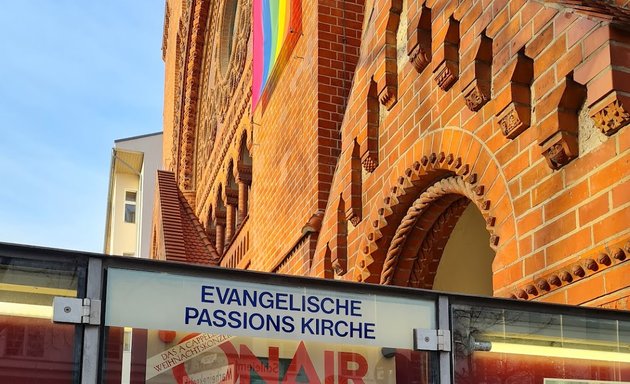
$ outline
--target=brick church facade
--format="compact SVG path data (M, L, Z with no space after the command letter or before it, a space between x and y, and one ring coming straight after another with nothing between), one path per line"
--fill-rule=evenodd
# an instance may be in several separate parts
M152 245L153 258L327 278L484 294L520 299L627 309L630 305L630 0L516 0L278 0L285 12L261 27L255 21L263 2L259 0L167 0L162 51L165 63L164 154L165 171L158 171ZM267 52L268 44L254 35L274 30L274 23L284 25L270 49L276 53L258 89L257 52Z

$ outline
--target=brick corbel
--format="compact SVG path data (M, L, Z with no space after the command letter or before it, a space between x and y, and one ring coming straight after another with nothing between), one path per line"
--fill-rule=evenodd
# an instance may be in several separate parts
M238 206L238 189L225 186L227 187L224 190L224 199L226 203L226 205L237 206Z
M447 91L455 82L459 76L459 22L451 18L445 27L442 28L438 33L435 40L439 45L433 54L434 70L433 68L434 79L442 90Z
M236 168L236 170L235 179L237 183L243 183L247 185L251 185L252 179L252 173L251 166L243 164L238 164Z
M593 44L600 41L599 35L605 34L607 38L586 60L576 68L574 77L579 83L586 84L588 94L586 105L590 111L590 115L599 129L605 134L609 136L630 123L630 77L628 73L630 69L630 64L627 59L630 54L630 37L627 33L607 24L598 31L587 37L586 43Z
M560 169L578 156L578 111L583 102L586 95L585 87L577 83L570 77L565 77L549 94L538 101L536 108L538 127L538 142L542 149L542 153L551 169Z
M347 256L347 225L345 220L344 207L344 200L340 197L338 201L337 209L335 211L336 215L334 219L333 230L334 235L328 244L331 252L331 266L336 276L340 276L345 275L348 269Z
M407 33L407 52L410 62L419 73L420 73L427 67L431 60L431 47L432 43L431 38L431 10L427 7L423 5L418 13L414 16L413 20L409 23Z
M362 200L361 196L362 192L362 173L360 155L360 147L355 139L351 158L349 164L350 168L344 171L347 178L343 195L345 203L345 219L350 222L356 227L362 219Z
M360 156L361 162L365 170L370 173L374 171L378 165L379 161L378 156L379 115L380 110L379 102L377 96L377 84L372 80L370 84L366 98L364 118L363 126L359 133L357 140L360 147Z
M397 56L397 32L400 20L400 16L402 9L402 0L389 0L389 11L385 13L386 20L383 21L385 27L384 31L379 30L378 33L384 35L384 40L381 48L378 54L378 64L374 77L378 85L378 99L389 111L397 102L398 81Z
M475 112L481 109L491 98L492 49L492 40L484 35L480 35L474 41L472 46L467 52L466 57L463 58L463 63L470 62L462 72L461 78L462 90L465 100L466 105L470 110Z
M532 281L512 291L507 297L514 299L532 299L542 296L576 282L596 274L600 274L609 268L617 266L623 263L628 263L630 252L630 241L626 240L616 243L594 252L580 256L577 260L570 261L560 268L556 269L552 273L540 276L536 276Z
M225 209L215 209L212 214L212 218L215 223L216 226L225 226L226 222L226 213Z
M530 127L531 121L531 85L533 78L533 60L529 58L522 53L518 53L508 64L503 71L504 73L498 78L509 78L508 82L504 88L498 92L495 100L496 120L502 133L509 139L514 139L525 130Z

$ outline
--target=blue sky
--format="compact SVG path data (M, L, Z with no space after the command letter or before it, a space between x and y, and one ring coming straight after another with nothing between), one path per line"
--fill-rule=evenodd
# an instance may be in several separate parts
M164 67L161 58L161 46L164 10L164 0L118 0L96 1L74 0L20 0L3 2L0 14L0 195L0 241L102 252L111 149L115 139L161 131Z

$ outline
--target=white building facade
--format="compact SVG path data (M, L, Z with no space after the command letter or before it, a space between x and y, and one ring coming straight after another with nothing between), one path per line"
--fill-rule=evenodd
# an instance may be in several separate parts
M154 198L156 171L161 168L162 156L162 132L115 140L112 151L106 220L104 247L104 253L114 255L133 256L148 258L150 253L152 211Z

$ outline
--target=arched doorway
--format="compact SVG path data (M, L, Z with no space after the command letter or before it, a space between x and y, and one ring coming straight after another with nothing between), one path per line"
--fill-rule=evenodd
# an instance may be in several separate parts
M491 235L486 228L494 219L481 213L481 209L486 206L483 197L483 189L471 183L472 178L447 173L443 177L431 182L417 194L407 209L388 245L380 278L380 283L469 294L486 295L493 295L492 276L492 263L495 253L491 247Z
M493 294L492 277L492 262L496 253L489 247L490 235L485 228L485 220L475 205L469 204L462 214L452 231L446 244L435 275L432 289L441 291L490 296Z

